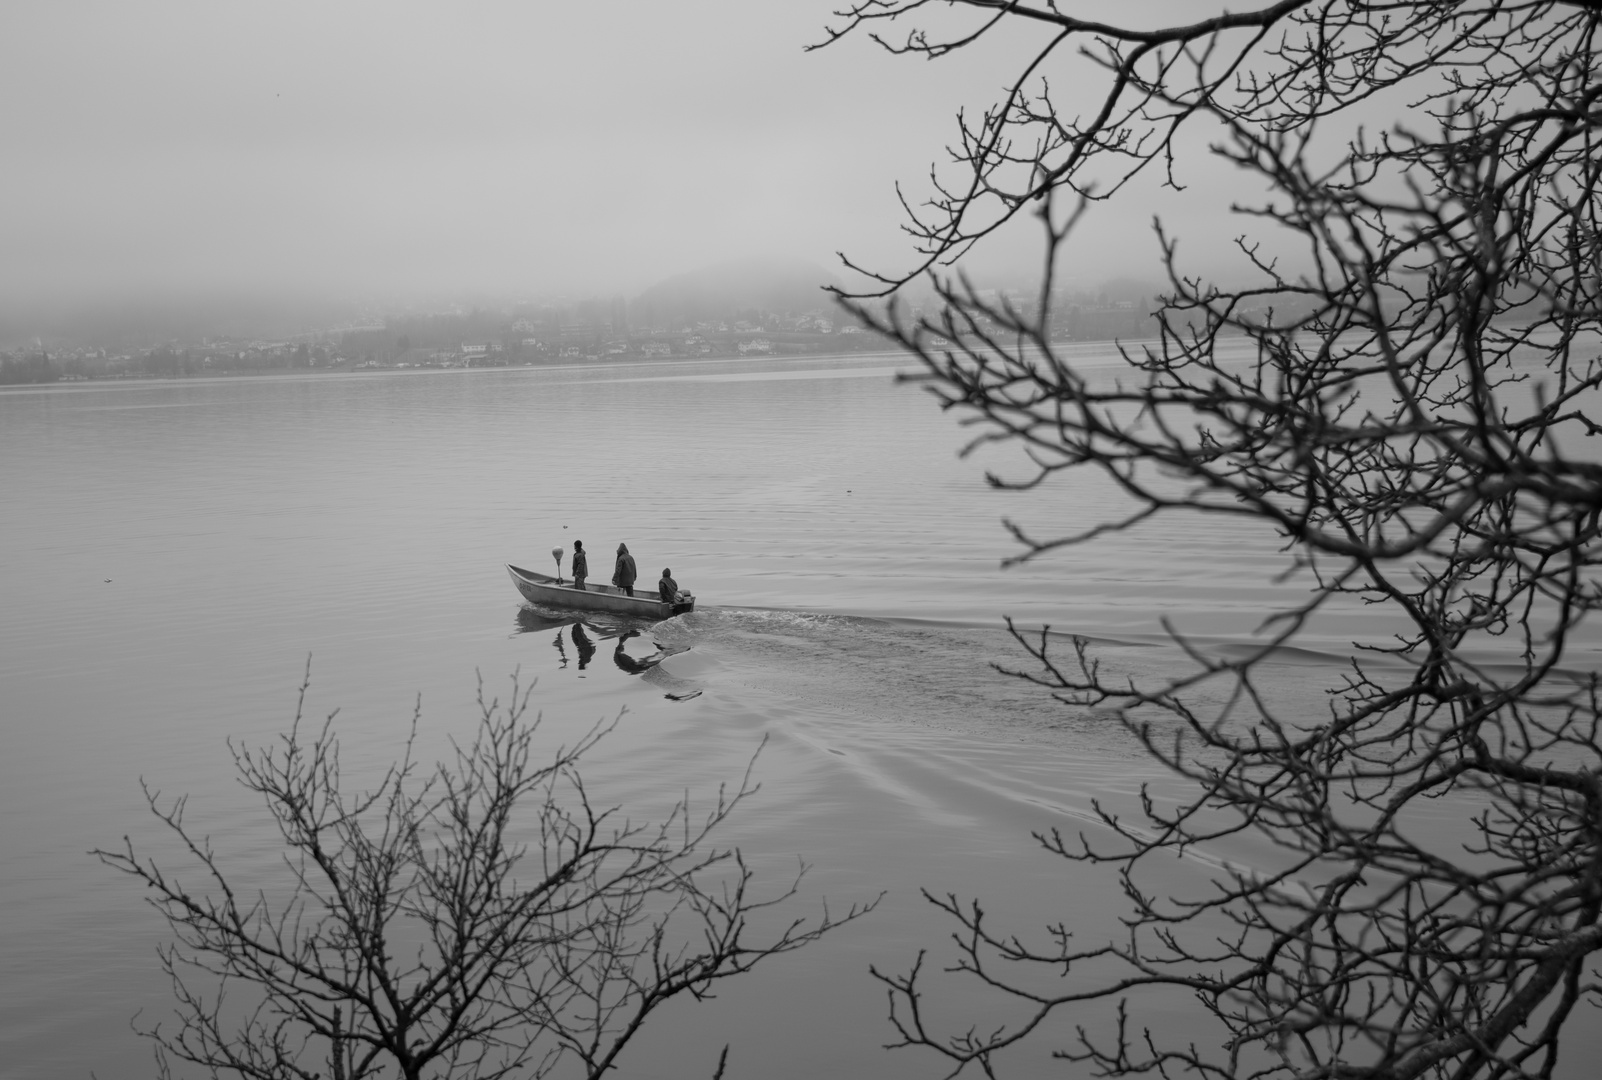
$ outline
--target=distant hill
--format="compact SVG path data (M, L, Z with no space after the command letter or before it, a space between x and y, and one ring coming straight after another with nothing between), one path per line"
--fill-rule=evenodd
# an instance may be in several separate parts
M831 309L832 303L822 287L841 284L840 278L815 264L798 260L752 260L712 265L666 279L640 293L629 305L630 323L636 327L737 317L744 311L793 312Z

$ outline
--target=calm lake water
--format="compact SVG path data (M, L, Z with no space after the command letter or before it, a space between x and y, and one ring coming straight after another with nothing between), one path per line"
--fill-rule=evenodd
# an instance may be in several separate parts
M552 741L627 710L586 771L593 788L639 815L736 778L766 735L756 774L764 787L728 830L775 884L802 858L813 865L795 911L889 894L879 911L815 949L775 961L705 1005L675 1005L625 1056L622 1076L705 1077L728 1041L731 1077L935 1076L937 1062L881 1049L892 1033L868 965L900 970L948 933L917 889L983 895L994 914L1028 931L1060 918L1088 935L1110 931L1121 905L1113 882L1034 853L1030 830L1084 827L1094 797L1120 804L1157 773L1111 723L990 670L1022 654L1000 628L1003 615L1099 638L1108 662L1142 676L1182 663L1161 641L1160 613L1213 648L1246 641L1266 606L1290 596L1271 537L1239 534L1212 520L1179 520L1003 571L1006 515L1040 532L1085 525L1117 506L1111 491L1086 481L1023 495L990 491L983 470L1021 473L1008 451L958 460L965 433L917 389L892 383L898 359L886 356L49 387L0 394L0 716L7 743L0 767L0 1077L150 1075L149 1049L128 1027L170 1008L153 952L165 931L134 885L85 854L90 848L160 841L138 785L192 795L189 814L246 882L270 880L276 860L271 823L233 781L227 740L262 743L286 728L309 655L314 713L334 710L351 767L377 767L398 752L419 697L427 756L473 730L478 676L503 695L513 671L536 685ZM616 661L618 624L560 625L524 609L502 565L551 570L550 549L579 538L591 552L592 577L606 581L617 542L627 541L647 585L667 565L701 610L652 628L625 647L640 656L656 641L689 648L642 677ZM1275 668L1281 700L1312 706L1354 637L1384 629L1339 613L1313 628L1304 656ZM1172 869L1176 889L1205 881L1209 860L1261 853L1214 851ZM951 984L941 1014L983 1019L990 1005ZM1142 1002L1139 1021L1185 1025L1186 1002Z

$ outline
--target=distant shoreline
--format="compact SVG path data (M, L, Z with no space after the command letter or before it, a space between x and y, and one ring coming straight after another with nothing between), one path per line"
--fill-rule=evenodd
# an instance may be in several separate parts
M889 357L911 358L909 354L899 348L872 351L822 354L646 358L612 358L589 361L565 359L561 361L463 367L383 367L360 369L349 367L280 369L234 373L206 372L158 376L150 375L86 378L0 385L0 394L19 392L161 385L178 382L195 383L212 383L322 377L366 378L381 375L457 375L494 372L578 370L588 371L615 368L774 362L815 363L833 360L865 360Z

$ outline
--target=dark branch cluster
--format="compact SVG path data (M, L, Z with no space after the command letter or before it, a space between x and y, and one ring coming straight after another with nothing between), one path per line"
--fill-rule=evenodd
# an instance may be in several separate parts
M939 59L996 31L1003 22L1025 22L1041 30L1037 44L1021 61L1005 93L975 117L963 113L946 163L931 172L931 195L909 209L905 226L921 258L907 272L886 274L859 267L889 292L935 266L948 265L1025 208L1054 192L1097 201L1114 198L1133 177L1155 165L1174 186L1174 138L1184 125L1207 117L1260 135L1306 139L1313 125L1368 102L1398 99L1410 110L1455 130L1498 138L1487 126L1506 123L1526 137L1535 123L1588 126L1594 109L1588 35L1599 6L1594 2L1418 0L1284 0L1176 26L1138 30L1071 15L1068 9L1093 5L1005 0L862 0L839 11L823 46L854 32L868 33L889 52ZM1078 59L1106 71L1108 91L1079 108L1053 95L1051 77ZM1352 155L1352 164L1366 166L1408 160L1405 150L1387 145ZM918 23L947 6L976 14L971 24L945 17L938 32Z
M1069 3L962 2L979 20L948 35L886 32L931 16L921 0L867 0L843 11L835 35L867 29L893 51L941 57L1010 20L1042 28L1012 87L952 149L954 167L910 224L921 254L915 274L881 276L882 295L946 261L1031 204L1046 231L1046 271L1037 303L989 302L963 279L932 278L942 307L917 319L859 298L855 308L925 364L924 383L987 442L1023 447L1029 471L993 483L1030 489L1072 469L1101 472L1128 497L1128 512L1070 535L1039 537L1013 524L1023 560L1172 514L1223 514L1278 537L1306 601L1266 615L1260 650L1224 661L1185 645L1195 669L1158 686L1109 680L1085 650L1060 663L1045 638L1020 635L1039 667L1028 675L1071 703L1114 707L1151 753L1193 784L1194 797L1174 810L1149 800L1139 825L1102 815L1123 844L1107 850L1055 835L1041 838L1059 856L1118 866L1133 908L1127 941L1080 948L1062 931L1038 948L991 929L980 906L938 901L961 926L959 968L1017 1004L1019 1019L987 1034L945 1034L926 1023L922 967L886 978L901 1039L990 1072L1008 1049L1078 1003L1178 987L1197 996L1221 1026L1217 1047L1172 1046L1120 1019L1061 1052L1106 1072L1321 1078L1552 1076L1564 1031L1583 1003L1601 1004L1595 962L1602 945L1602 755L1597 671L1571 645L1602 604L1602 470L1595 447L1602 356L1602 4L1577 2L1288 0L1159 30L1126 29L1072 17ZM1241 213L1246 282L1208 283L1178 269L1174 236L1159 227L1169 278L1150 343L1123 347L1120 373L1076 370L1052 345L1053 271L1080 215L1148 165L1171 172L1175 132L1195 119L1222 133L1216 151L1270 194ZM1363 647L1321 715L1281 714L1260 693L1257 665L1326 610L1362 604L1395 636ZM1271 868L1229 868L1216 894L1186 900L1142 888L1138 870L1164 851L1203 849L1242 832L1265 838L1284 857ZM1106 93L1077 112L1053 97L1045 70L1073 49L1105 70ZM1012 973L1031 967L1093 971L1117 970L1074 993L1043 993ZM1419 807L1437 799L1460 812L1472 839L1449 842L1418 825ZM1203 713L1188 693L1204 682L1226 684L1224 709ZM1261 255L1268 232L1291 238L1302 253L1293 265ZM1358 122L1379 112L1389 126L1370 132Z
M180 1061L250 1080L542 1076L561 1065L566 1073L596 1078L614 1069L620 1054L658 1006L678 996L705 997L720 982L772 957L800 948L873 905L810 921L785 917L763 932L763 913L793 897L799 877L773 895L758 896L740 852L715 845L711 833L755 790L749 775L697 814L686 796L659 823L639 824L593 802L577 767L612 725L599 726L542 762L534 756L537 720L526 720L528 696L514 681L509 705L482 697L478 734L448 762L422 770L408 751L370 791L354 795L343 777L331 722L310 734L297 722L274 747L234 750L239 779L264 800L284 844L286 877L275 889L243 890L217 851L185 822L183 798L167 804L147 789L147 800L206 880L189 883L132 847L95 853L107 864L142 881L175 935L160 956L177 998L177 1021L148 1029L163 1077Z

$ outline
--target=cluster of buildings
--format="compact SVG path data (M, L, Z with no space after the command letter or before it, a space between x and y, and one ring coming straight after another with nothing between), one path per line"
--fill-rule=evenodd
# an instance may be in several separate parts
M478 309L398 316L279 339L198 338L129 350L56 343L0 353L0 383L261 373L294 369L343 371L493 367L614 360L809 355L883 350L884 341L841 312L820 310L779 312L751 310L700 319L681 307L679 316L661 316L644 307L639 313L666 324L631 327L629 306L620 298L564 304L523 305L509 313ZM1149 336L1154 330L1149 301L1101 294L1064 292L1053 305L1052 338L1059 340L1103 340ZM990 291L979 298L993 305L1009 304L1027 314L1033 301L1024 295ZM914 319L937 310L913 305L906 312Z

